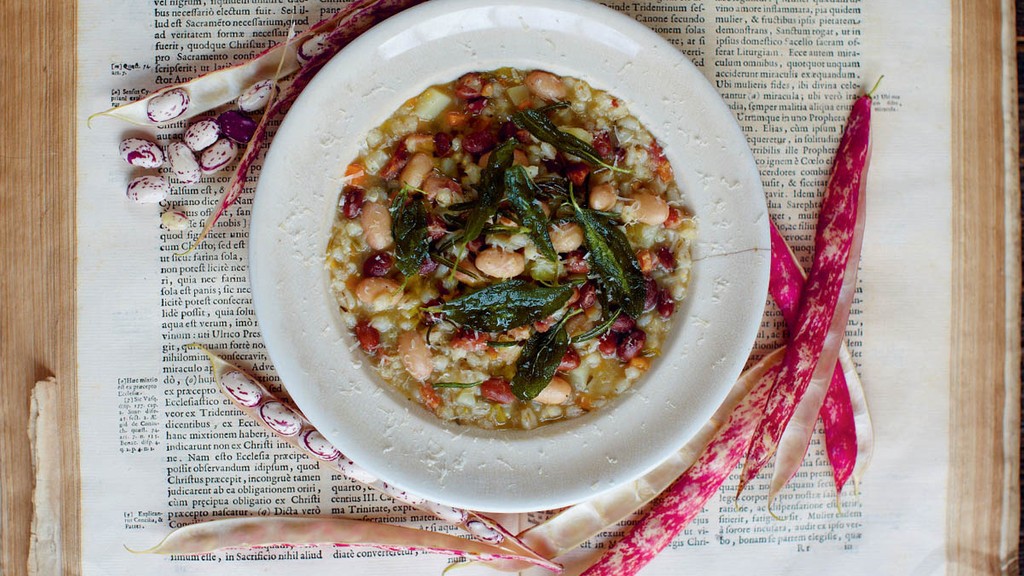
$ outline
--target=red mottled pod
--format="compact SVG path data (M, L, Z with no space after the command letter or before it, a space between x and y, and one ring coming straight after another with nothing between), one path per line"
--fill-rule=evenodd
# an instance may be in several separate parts
M856 274L863 228L864 206L862 199L870 155L871 93L857 99L854 104L835 157L820 210L815 240L815 251L811 269L800 300L799 310L785 358L764 410L764 415L750 444L738 487L739 494L775 453L781 436L813 379L827 378L833 373L847 322ZM841 302L840 294L845 291L850 297Z

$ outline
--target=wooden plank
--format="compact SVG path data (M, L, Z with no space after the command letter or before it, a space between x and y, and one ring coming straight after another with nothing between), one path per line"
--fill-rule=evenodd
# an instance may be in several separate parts
M49 0L5 2L0 14L0 68L8 72L0 102L0 122L4 136L0 141L0 213L3 220L0 229L0 377L3 392L0 402L0 572L9 576L26 574L32 510L32 469L27 432L31 389L34 382L52 374L58 378L66 435L64 469L70 471L64 486L64 512L63 539L72 556L68 558L77 573L78 528L77 427L75 343L75 299L74 236L75 170L76 12L74 3Z
M953 287L950 426L950 469L947 511L949 574L1003 574L1005 559L1001 551L1007 529L1004 513L1014 499L1005 488L1007 464L1018 457L1007 453L1006 431L1013 418L1006 418L1008 365L1007 331L1014 323L1007 318L1008 304L1007 272L1014 273L1019 281L1019 268L1007 266L1007 245L1012 242L1006 220L1007 197L1019 193L1007 186L1007 169L1004 119L1003 14L1001 0L954 0L952 28L953 230Z

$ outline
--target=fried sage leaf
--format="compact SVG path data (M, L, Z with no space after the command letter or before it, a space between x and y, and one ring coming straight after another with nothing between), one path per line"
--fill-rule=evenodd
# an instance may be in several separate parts
M590 260L605 290L608 301L618 303L624 312L635 319L643 312L646 292L644 278L635 255L624 233L608 218L591 210L579 207L574 201L577 219L583 229L585 242L590 254Z
M574 285L570 283L552 287L537 286L520 279L514 279L492 285L467 295L446 302L440 308L447 318L466 327L485 332L500 332L528 324L548 317L565 305L572 294Z
M512 164L515 141L510 139L491 152L486 166L481 174L481 178L476 206L469 211L465 227L461 235L461 243L463 247L477 238L481 233L485 225L496 213L498 206L504 195L504 173Z
M505 172L505 193L523 227L527 229L528 233L540 253L551 261L555 261L559 258L552 244L548 230L548 220L540 206L535 200L538 189L523 166L514 166Z
M526 343L521 352L516 368L516 373L511 382L511 388L514 395L522 401L529 401L536 397L550 382L569 346L569 338L563 323L559 323L556 327L542 333L535 333Z
M418 273L421 265L428 254L429 244L427 224L427 215L422 201L418 197L407 201L408 189L404 187L396 196L390 208L392 220L392 234L396 247L396 266L403 275L408 278Z
M594 147L571 134L558 129L546 115L546 111L567 106L566 102L537 109L527 109L513 115L511 119L519 127L525 129L536 138L553 146L561 152L575 156L590 164L604 167L614 171L624 172L628 171L606 163Z

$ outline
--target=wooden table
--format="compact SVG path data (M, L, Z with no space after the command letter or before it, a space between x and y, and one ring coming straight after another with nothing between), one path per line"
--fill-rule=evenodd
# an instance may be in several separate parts
M5 73L0 111L0 201L2 212L0 274L0 463L0 572L9 576L25 575L32 513L32 466L27 432L31 389L35 381L50 375L57 376L66 434L62 460L65 469L63 538L69 551L66 573L78 573L78 483L75 338L75 138L85 121L75 115L76 66L76 4L54 0L7 0L0 6L0 69ZM976 255L978 270L996 271L972 277L973 286L954 285L954 299L963 303L965 290L978 289L978 281L998 294L1004 255L1003 174L1017 167L1004 165L1002 157L969 145L953 152L960 159L954 178L957 246ZM970 69L991 70L992 46L984 43L999 42L999 22L993 22L999 1L954 0L954 45L962 45L964 58L954 62L954 75ZM978 374L1002 373L1004 353L970 348L970 338L997 338L1008 328L990 320L1002 314L975 304L955 311L963 316L953 353L958 383ZM971 103L954 110L954 130L969 135L990 128L993 115L1001 114L1001 77L982 72L957 96L957 101ZM998 448L981 444L954 448L954 459L963 459L965 468L991 458ZM977 534L958 534L958 526L950 526L952 546L969 546ZM986 418L988 414L951 414L954 423ZM985 510L986 502L964 502L964 509ZM959 490L953 485L951 501Z
M75 117L76 65L76 3L51 0L6 0L0 4L0 67L5 74L0 102L0 205L3 221L0 233L0 384L0 503L0 573L11 576L25 575L31 523L33 478L28 435L30 396L33 383L52 374L58 376L67 434L65 462L77 470L77 441L75 335L75 132L84 124ZM70 521L63 528L65 542L77 543L77 475L70 475L66 484L65 502L75 503L66 516Z

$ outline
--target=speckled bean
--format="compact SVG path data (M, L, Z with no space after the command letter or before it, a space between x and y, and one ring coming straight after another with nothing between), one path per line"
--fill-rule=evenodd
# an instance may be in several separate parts
M194 123L186 129L183 139L186 145L195 152L199 152L214 144L219 138L221 134L219 126L215 120L211 119L205 119Z
M164 162L165 156L159 145L151 141L139 138L129 138L122 141L119 148L121 157L129 164L144 168L159 168Z
M266 106L270 99L273 86L273 81L266 79L255 83L245 90L238 98L237 104L240 109L247 112L252 112L260 110Z
M172 231L179 231L187 229L189 226L189 220L186 213L179 209L171 209L164 212L161 216L161 225L166 229Z
M170 186L166 179L160 176L145 175L134 179L129 184L127 188L127 197L136 202L145 204L154 203L158 203L165 200L170 190Z
M203 174L211 174L219 171L225 167L234 159L238 152L238 146L232 140L225 138L221 138L211 146L204 150L200 158L200 167Z
M198 182L201 177L201 170L200 165L191 149L185 143L179 142L175 142L168 145L168 156L171 170L177 180L183 183L189 184Z
M296 56L300 63L304 65L317 55L326 51L328 47L326 42L327 34L317 34L304 42L297 51Z
M176 88L154 96L147 101L147 116L151 121L156 123L169 121L182 115L188 108L190 101L189 95L187 91L181 88Z

